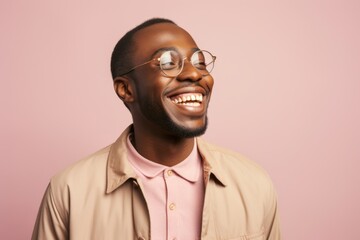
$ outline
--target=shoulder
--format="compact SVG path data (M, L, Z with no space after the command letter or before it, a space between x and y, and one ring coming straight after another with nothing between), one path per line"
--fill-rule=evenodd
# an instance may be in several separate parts
M51 178L50 182L43 199L41 210L42 217L44 218L58 215L60 221L64 226L69 220L70 206L80 206L79 203L83 203L85 198L90 195L86 193L98 194L106 192L105 191L107 158L110 148L110 146L96 152L85 158L69 166Z
M106 180L106 168L108 155L110 150L111 146L108 146L74 163L58 173L51 178L50 184L53 191L65 191L68 187L77 188L83 188L89 185L107 181Z

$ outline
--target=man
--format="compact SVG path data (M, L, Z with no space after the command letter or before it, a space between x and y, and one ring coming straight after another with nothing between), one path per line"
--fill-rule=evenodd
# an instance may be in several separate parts
M151 19L128 32L117 44L113 52L111 64L115 92L128 108L133 118L133 124L126 129L115 143L76 163L51 179L40 208L33 234L32 239L184 239L280 239L276 199L273 187L266 173L254 163L237 154L209 144L197 137L205 132L207 125L207 110L214 81L210 73L214 65L215 57L208 51L200 50L190 35L170 20L162 19Z

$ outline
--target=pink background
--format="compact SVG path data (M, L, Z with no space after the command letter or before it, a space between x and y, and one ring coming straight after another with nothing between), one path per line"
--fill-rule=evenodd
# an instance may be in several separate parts
M0 2L0 61L1 97L0 220L0 239L29 239L42 196L51 176L71 163L112 142L131 121L130 115L113 92L109 64L111 51L115 43L126 31L150 17L158 16L171 18L190 32L197 41L199 46L216 54L218 58L214 72L215 86L209 113L210 122L209 129L204 137L210 141L245 154L262 165L271 175L278 192L284 239L359 239L360 191L360 46L360 1L336 1L327 0L259 1L126 1L32 1L19 0Z

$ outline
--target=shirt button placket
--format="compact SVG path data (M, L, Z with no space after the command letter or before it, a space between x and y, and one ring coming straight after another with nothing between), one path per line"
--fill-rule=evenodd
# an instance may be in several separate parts
M165 175L168 189L167 194L167 204L168 212L167 210L168 220L168 240L175 240L177 239L176 235L177 231L177 226L176 221L177 217L176 208L177 208L176 201L176 197L174 200L174 191L176 191L173 184L174 184L175 178L175 173L172 169L168 169L166 170L165 171Z

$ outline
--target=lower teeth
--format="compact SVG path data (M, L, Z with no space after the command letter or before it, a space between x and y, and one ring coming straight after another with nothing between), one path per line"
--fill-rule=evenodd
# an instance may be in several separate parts
M183 105L198 106L201 104L197 102L186 102L184 103L179 103L177 104Z

